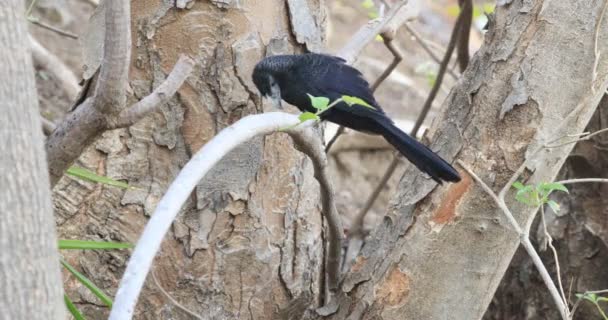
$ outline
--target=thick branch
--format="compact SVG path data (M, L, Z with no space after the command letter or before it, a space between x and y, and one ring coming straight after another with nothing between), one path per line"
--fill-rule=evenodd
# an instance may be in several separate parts
M122 0L106 0L105 5L105 17L106 21L104 45L104 51L100 74L95 91L94 107L103 113L108 114L116 114L124 108L126 101L126 92L125 90L127 85L131 51L130 12L130 2Z
M355 35L351 37L349 41L336 55L346 60L348 64L352 64L356 59L362 49L373 40L379 34L387 30L388 25L391 29L395 28L396 24L390 23L393 19L397 19L403 23L406 21L409 16L409 8L404 7L408 2L408 0L403 0L397 4L392 6L391 9L384 18L371 21L367 24L359 29Z
M154 257L160 246L161 242L176 216L194 188L210 169L214 166L229 152L241 144L256 136L269 134L286 127L294 127L287 131L304 153L310 156L315 168L315 175L321 186L323 212L328 222L330 238L330 253L328 259L328 274L330 289L337 288L341 236L342 228L333 200L333 190L329 182L325 169L326 161L319 138L316 138L308 127L312 122L301 124L297 116L284 113L273 112L258 115L254 115L245 117L223 130L197 152L184 167L180 172L156 207L155 211L145 228L130 259L116 295L114 306L110 315L110 319L130 319L133 314L136 302L146 277L151 267Z
M88 98L61 122L47 139L46 143L47 161L48 161L51 186L56 184L70 165L80 156L85 148L99 135L104 131L106 124L106 117L92 106L92 98Z

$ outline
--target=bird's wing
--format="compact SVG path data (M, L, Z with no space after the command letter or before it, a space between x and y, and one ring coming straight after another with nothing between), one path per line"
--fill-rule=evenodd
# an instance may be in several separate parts
M323 87L318 89L329 95L338 95L338 97L344 95L356 97L362 99L377 110L383 112L373 95L372 91L368 83L364 78L360 71L346 64L344 59L332 56L324 55L325 59L329 61L322 63L321 70L315 82Z

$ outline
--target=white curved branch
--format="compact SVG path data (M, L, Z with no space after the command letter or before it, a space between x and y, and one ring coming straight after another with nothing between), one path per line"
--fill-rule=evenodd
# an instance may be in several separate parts
M341 227L338 219L336 226L337 213L333 204L333 195L325 171L316 169L324 169L324 156L319 158L317 149L322 151L322 147L318 138L318 146L314 148L299 138L305 137L314 121L310 121L296 126L300 121L296 115L279 112L272 112L263 114L247 116L222 131L200 149L184 167L172 183L163 197L158 204L150 220L147 224L128 263L127 268L120 283L109 319L114 320L131 319L133 314L138 297L156 254L166 233L183 205L195 187L204 176L210 170L228 153L239 145L257 136L269 134L285 128L291 128L286 131L292 136L301 150L307 153L315 164L315 175L321 184L325 215L328 219L330 239L341 239ZM330 255L330 266L337 269L335 262ZM330 243L331 247L336 244Z

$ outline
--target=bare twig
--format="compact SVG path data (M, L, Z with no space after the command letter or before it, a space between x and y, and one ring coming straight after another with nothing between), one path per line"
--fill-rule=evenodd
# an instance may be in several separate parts
M55 124L51 121L41 116L40 118L42 125L43 133L47 136L51 134L55 129Z
M340 136L345 132L345 127L343 126L339 126L339 127L335 134L328 142L325 148L325 152L328 154L331 148L338 138Z
M189 161L180 172L158 204L153 215L146 226L128 263L127 268L121 281L109 319L113 320L122 319L131 319L136 302L146 277L150 269L156 253L159 249L163 239L181 208L202 177L229 152L242 143L249 141L253 137L269 134L287 127L292 127L287 131L297 144L312 159L315 169L315 175L322 189L321 193L323 206L323 211L329 227L329 256L327 262L329 290L334 290L337 286L338 273L339 269L340 245L342 228L333 200L333 191L325 170L326 161L320 140L311 130L312 120L301 125L298 116L279 112L272 112L245 117L223 130L201 148Z
M171 301L176 307L185 312L194 318L202 320L204 318L203 317L192 311L184 306L176 300L161 286L160 282L157 278L155 273L154 270L151 270L151 274L154 282L157 287L165 297Z
M62 36L64 36L73 39L78 39L78 36L72 33L58 28L51 25L45 23L34 17L28 17L28 21L35 25L48 30L56 33Z
M591 86L592 92L595 92L594 83L597 78L597 69L601 53L598 47L598 43L601 25L608 5L608 0L604 0L604 3L601 12L599 13L598 20L596 24L594 35L594 61L593 66Z
M502 196L498 195L466 165L462 161L458 160L458 164L471 176L494 201L495 203L504 214L509 222L516 232L518 234L520 242L530 257L541 276L559 310L563 320L570 320L570 312L561 295L557 288L553 282L549 273L529 239L528 230L524 231L514 217L504 200L504 195Z
M565 184L586 183L608 183L608 179L600 178L581 178L579 179L571 179L558 181L555 183Z
M346 60L348 64L352 64L363 48L379 34L382 34L385 45L390 50L394 57L392 62L372 86L372 91L375 91L382 81L386 79L402 59L402 55L392 42L396 30L408 20L417 15L416 12L405 6L409 0L404 0L391 7L388 13L360 28L358 31L349 41L336 55ZM326 149L327 153L340 135L344 133L345 129L341 126L334 136L330 140L327 144Z
M545 215L544 204L541 204L540 208L541 212L541 219L545 241L545 244L549 246L553 254L556 268L556 276L558 283L558 287L560 291L562 299L563 299L564 305L568 306L568 300L563 288L562 280L561 275L561 269L560 265L557 251L553 244L553 240L547 229Z
M357 31L349 41L337 54L337 56L342 57L348 64L352 64L363 48L369 43L379 34L386 31L386 26L394 19L399 18L401 21L401 16L408 14L407 8L403 8L408 2L408 0L403 0L391 7L391 8L384 18L371 21Z
M94 95L76 107L47 139L46 144L51 182L52 187L56 184L69 166L95 138L107 130L116 128L118 124L126 126L142 118L145 114L154 111L164 101L170 98L188 74L192 67L190 59L180 58L181 63L175 68L176 72L154 92L124 114L126 102L126 92L130 59L131 36L130 27L130 2L119 0L107 0L105 4L106 29L104 43L104 57Z
M416 136L429 111L441 85L444 76L450 60L455 48L457 42L459 31L462 27L463 16L461 12L456 21L444 56L441 63L436 79L427 99L411 133L412 136Z
M591 139L593 137L602 133L607 132L608 132L608 128L604 128L604 129L599 130L592 133L586 132L574 135L570 135L570 137L574 137L575 139L561 143L557 144L546 145L545 147L548 148L556 148L575 143L582 141L586 141ZM555 141L562 139L563 137L556 139Z
M68 97L71 100L75 99L80 89L77 78L74 74L60 59L45 48L34 38L30 34L29 38L34 62L37 66L50 72L59 83L61 87Z
M419 130L427 116L440 87L447 69L448 64L455 48L459 32L463 19L461 14L458 18L453 29L449 43L444 56L440 65L440 68L436 80L430 93L426 100L422 111L419 115L410 135L416 137ZM363 225L364 219L368 212L375 202L378 196L396 169L401 160L401 156L397 154L389 165L382 178L366 202L363 208L358 214L354 220L356 224L353 225L353 232L348 234L353 236L358 237L362 236Z
M407 23L404 24L405 29L409 32L423 49L436 63L441 64L441 60L440 59L430 47L427 43L427 41L419 35L417 31L416 31ZM447 72L453 79L457 79L458 77L454 72L454 71L448 68Z
M193 60L185 55L181 55L178 60L173 69L162 84L153 91L152 93L130 107L122 111L118 117L118 122L109 126L109 128L117 128L129 126L135 123L151 112L155 110L163 103L170 99L176 92L190 74L195 64Z
M389 65L377 79L371 87L373 93L379 86L392 72L402 60L403 58L402 54L398 48L394 45L393 39L385 37L383 37L385 45L393 55L393 59Z
M462 20L461 25L459 30L458 41L457 58L461 73L465 70L468 64L470 59L469 50L469 45L470 31L472 22L473 14L473 7L472 0L459 0L459 4L461 11Z

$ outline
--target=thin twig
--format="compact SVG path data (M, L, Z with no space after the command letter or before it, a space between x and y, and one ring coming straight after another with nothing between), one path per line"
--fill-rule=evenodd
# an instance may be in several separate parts
M392 6L387 14L382 16L380 20L376 20L360 28L357 32L341 50L336 55L346 60L347 64L352 64L363 48L379 34L383 34L384 43L394 56L392 63L389 66L377 80L371 88L373 93L379 85L392 71L402 59L402 55L396 47L391 42L393 38L393 34L399 26L406 23L406 21L414 15L409 9L404 7L408 2L408 0L403 0L396 5ZM340 135L344 133L344 129L341 125L336 133L327 144L326 149L327 153Z
M424 121L437 94L442 82L447 69L447 66L453 53L455 48L462 19L462 13L458 18L453 29L449 43L444 56L441 62L439 71L435 82L426 100L422 111L419 115L415 124L410 134L412 137L416 137L418 132ZM359 212L354 221L357 223L363 223L366 215L375 202L380 193L396 169L401 160L401 155L396 155L389 165L382 178L366 202L362 210ZM348 235L360 236L363 226L354 224L353 227L354 232Z
M34 62L37 66L50 72L58 82L60 87L66 94L71 101L76 98L80 89L78 84L78 80L72 71L59 58L44 47L33 37L29 34L30 47L32 51L32 55Z
M182 85L193 69L195 62L190 58L181 54L173 69L162 84L157 87L152 93L130 107L121 112L118 118L118 122L114 125L110 125L109 128L117 128L129 126L135 123L151 112L157 109L163 103L170 99Z
M401 61L402 61L403 57L399 49L394 44L392 39L387 38L383 38L385 45L392 54L393 56L393 60L389 65L377 79L371 87L373 93L374 93L381 83L388 77Z
M602 133L607 132L608 132L608 128L604 128L604 129L599 130L592 133L586 132L580 134L574 135L568 135L571 136L576 137L576 139L561 143L557 144L549 145L544 146L547 148L556 148L575 143L582 141L586 141L591 139L593 137ZM564 137L561 137L555 140L556 141L561 139Z
M524 232L505 203L504 198L502 198L498 195L480 178L460 160L456 161L482 188L494 201L495 203L504 214L511 225L518 234L520 242L531 258L541 276L560 312L561 316L563 320L570 320L570 312L561 295L557 288L553 282L549 273L529 239L528 230Z
M188 314L193 317L197 319L203 319L203 317L192 311L181 304L162 287L159 280L157 278L153 268L150 273L151 273L154 282L157 287L165 297L171 301L175 306Z
M558 181L555 183L566 184L585 183L608 183L608 179L600 178L580 178L578 179L571 179Z
M436 63L441 64L441 60L440 59L434 52L427 43L427 41L420 35L407 23L404 24L405 29L409 32L423 49ZM458 79L458 76L450 69L448 69L447 72L454 80Z
M426 117L438 92L443 80L448 65L455 48L457 42L459 31L462 27L463 16L462 12L457 19L454 27L444 56L439 69L436 79L427 99L424 104L421 113L416 122L412 130L411 135L415 137L416 136Z
M601 25L608 5L608 0L604 0L603 6L598 18L595 29L594 34L594 61L593 66L591 86L592 92L595 92L594 83L597 78L597 69L601 53L598 47L598 43Z
M461 26L459 30L457 55L457 59L461 73L465 70L469 62L470 58L469 51L469 47L470 31L472 22L473 14L473 7L472 0L458 0L461 11L460 15L462 16Z
M561 269L558 254L556 249L553 244L553 240L547 229L545 213L544 206L542 203L540 207L541 215L541 220L543 228L543 231L545 239L545 244L544 242L545 250L547 245L549 246L553 254L556 268L556 276L558 283L558 287L560 291L565 306L569 305L568 304L568 300L565 294L563 287L561 275Z
M42 126L43 132L46 136L50 135L55 129L56 127L54 123L46 118L41 116L40 118Z
M43 28L56 33L62 36L64 36L73 39L78 39L78 36L68 31L63 30L53 26L45 23L41 21L37 18L32 17L28 17L28 21L35 25Z
M38 0L31 0L31 1L26 11L25 16L28 17L29 17L37 1Z
M352 64L363 48L372 41L374 40L377 35L384 31L385 27L392 20L398 18L398 14L404 14L408 12L401 11L401 8L408 3L408 0L403 0L391 7L391 8L384 18L382 19L372 21L362 27L353 35L349 41L336 55L344 59L345 59L348 64Z
M325 152L328 154L331 148L338 138L340 136L345 132L345 127L343 126L339 126L338 130L336 132L333 137L329 140L325 148Z

